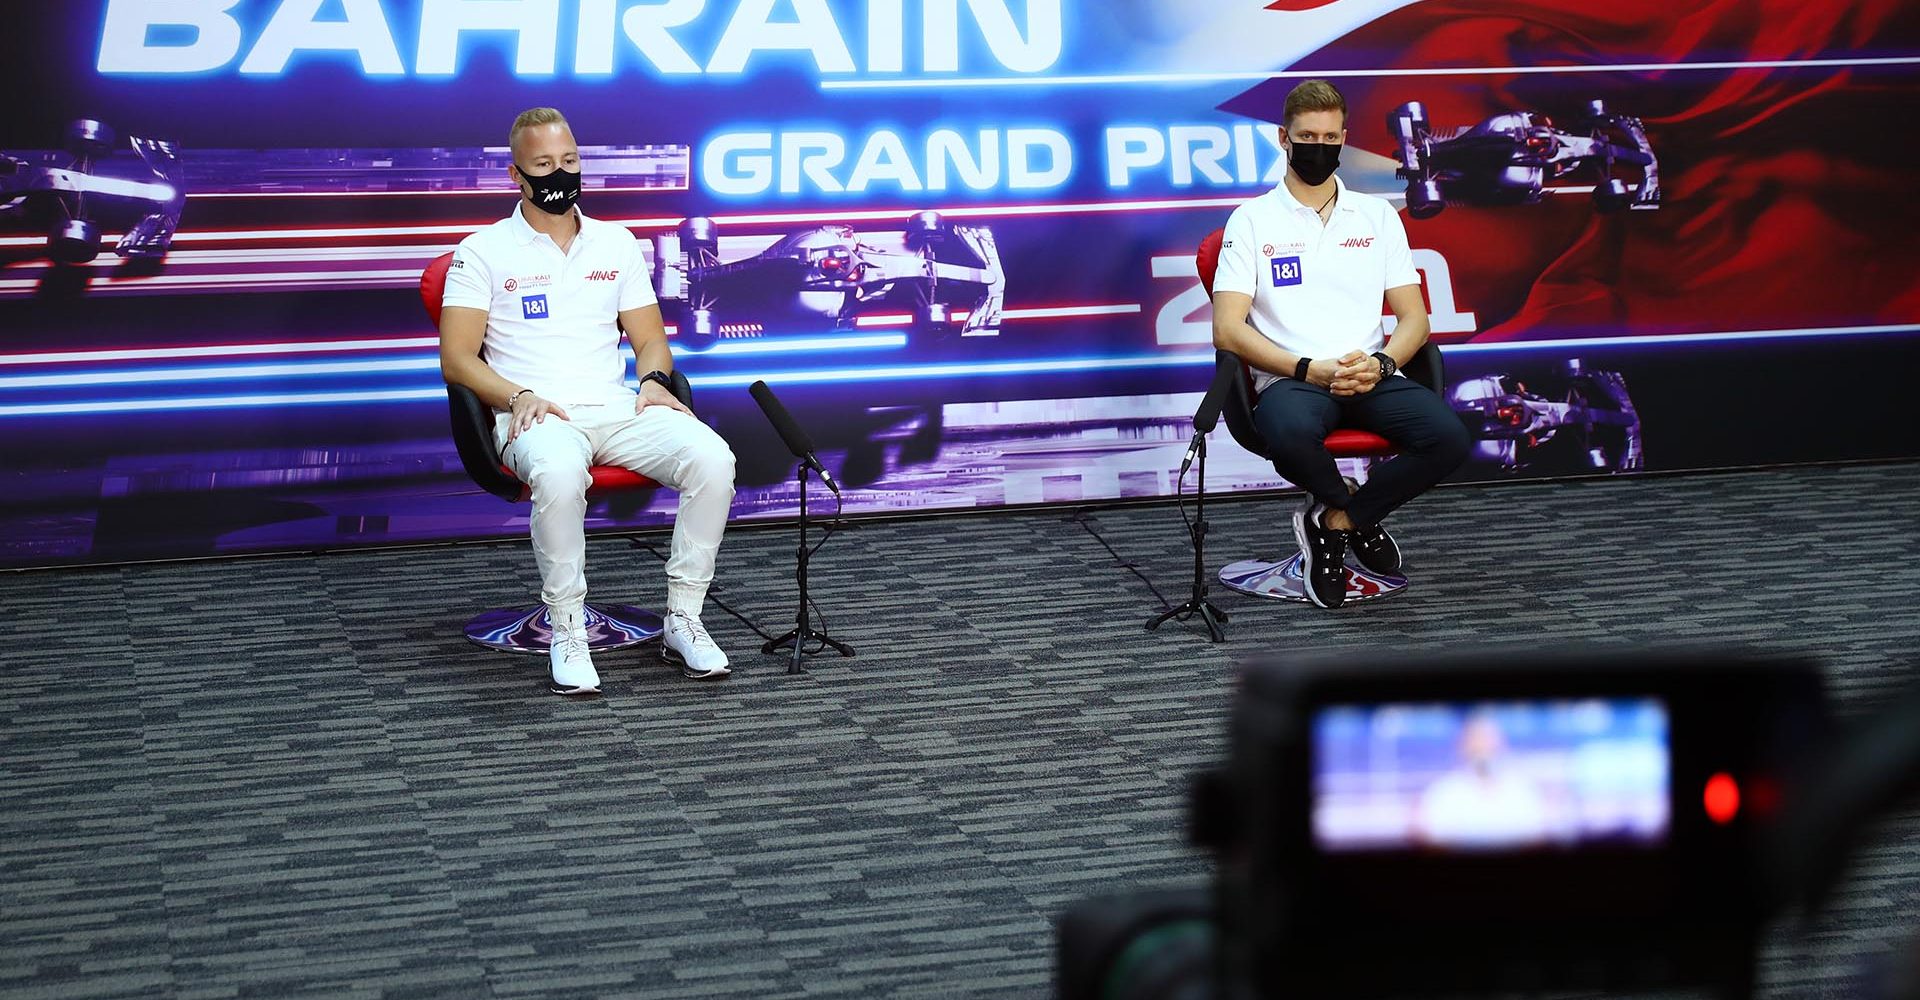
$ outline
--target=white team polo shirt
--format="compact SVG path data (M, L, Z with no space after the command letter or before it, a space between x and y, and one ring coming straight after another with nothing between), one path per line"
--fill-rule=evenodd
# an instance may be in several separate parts
M640 243L626 228L579 215L580 230L565 254L551 238L533 228L517 208L506 218L469 236L456 248L444 290L443 307L476 308L489 313L481 357L497 374L559 405L632 403L634 392L626 384L617 313L657 303Z
M1300 204L1283 183L1236 209L1226 226L1214 289L1252 295L1251 325L1284 350L1313 359L1335 359L1357 349L1369 354L1383 349L1390 320L1383 318L1383 297L1388 288L1419 284L1404 227L1396 210L1384 199L1349 190L1336 176L1337 199L1330 220L1323 226L1317 208ZM1256 392L1264 390L1282 375L1255 369Z

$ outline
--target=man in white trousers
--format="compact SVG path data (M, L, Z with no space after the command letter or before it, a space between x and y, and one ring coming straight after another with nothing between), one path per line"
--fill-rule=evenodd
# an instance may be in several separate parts
M716 679L730 674L729 661L699 620L734 491L734 456L724 441L669 391L673 361L639 241L623 227L588 218L575 206L581 191L580 152L566 119L554 108L534 108L518 116L510 132L511 175L522 196L512 215L468 237L457 247L446 282L441 323L441 369L446 380L472 390L496 412L496 443L503 463L531 488L531 539L553 628L550 690L559 695L592 695L600 689L583 622L586 493L592 464L622 465L680 492L670 559L662 655L693 679ZM618 341L624 329L642 377L637 392L626 385Z

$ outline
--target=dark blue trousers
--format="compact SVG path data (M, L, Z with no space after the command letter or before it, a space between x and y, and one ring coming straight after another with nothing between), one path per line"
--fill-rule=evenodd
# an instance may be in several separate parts
M1363 395L1336 397L1326 389L1293 379L1281 379L1262 392L1255 405L1254 420L1281 474L1328 506L1344 509L1358 527L1375 525L1400 506L1429 489L1461 465L1472 444L1465 426L1438 394L1406 377L1391 377ZM1374 432L1396 445L1398 455L1372 466L1366 483L1350 496L1335 461L1323 444L1327 434L1339 427Z

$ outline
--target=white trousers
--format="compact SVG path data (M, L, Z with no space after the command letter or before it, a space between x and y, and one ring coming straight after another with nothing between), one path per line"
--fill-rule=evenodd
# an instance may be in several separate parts
M664 406L650 406L636 415L631 404L567 406L568 420L550 414L508 443L509 414L497 414L495 432L503 463L530 487L532 508L530 524L534 554L542 579L542 602L558 613L578 612L586 597L584 520L590 465L618 465L642 474L680 493L668 563L668 609L698 615L702 610L734 492L735 458L725 440L698 419Z

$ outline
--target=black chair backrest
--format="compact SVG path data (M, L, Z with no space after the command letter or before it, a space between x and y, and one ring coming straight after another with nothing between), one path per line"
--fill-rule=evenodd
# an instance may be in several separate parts
M492 410L468 387L449 383L447 389L452 437L463 466L472 480L486 492L511 502L517 502L524 495L525 485L505 470L494 447L495 418Z

